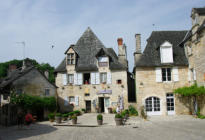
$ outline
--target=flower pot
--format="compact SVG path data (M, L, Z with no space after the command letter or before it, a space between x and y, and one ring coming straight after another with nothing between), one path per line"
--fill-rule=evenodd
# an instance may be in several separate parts
M55 116L56 123L61 123L62 118L57 116Z
M54 119L49 119L50 122L54 122Z
M72 124L74 124L72 125L77 124L77 119L72 119Z
M63 117L63 121L66 121L67 119L67 117Z
M103 120L97 120L98 125L102 125L103 124Z
M122 125L122 118L115 118L116 126L118 126Z
M108 113L112 114L110 113L112 113L112 108L108 108Z

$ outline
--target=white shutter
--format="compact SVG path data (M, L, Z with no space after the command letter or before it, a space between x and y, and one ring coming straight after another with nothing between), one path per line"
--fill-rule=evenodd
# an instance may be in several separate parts
M63 74L63 85L67 85L67 74Z
M156 76L156 82L162 82L162 75L161 68L155 68Z
M100 84L100 76L98 72L97 72L95 76L97 77L95 77L96 81L96 84Z
M173 63L173 54L172 47L162 47L161 50L161 55L162 59L161 57L162 63Z
M77 73L77 81L78 85L82 85L83 80L82 77L82 73Z
M91 75L91 84L96 84L95 77L96 73L92 72Z
M188 81L191 81L191 72L189 68L188 71Z
M179 80L178 67L173 67L173 80L175 81L179 81Z
M79 97L77 96L75 96L75 105L78 106L79 104Z
M74 73L74 85L75 85L79 84L77 82L77 73Z
M193 69L193 79L196 80L196 71L197 70Z
M107 74L107 84L112 84L112 80L111 73L109 71Z

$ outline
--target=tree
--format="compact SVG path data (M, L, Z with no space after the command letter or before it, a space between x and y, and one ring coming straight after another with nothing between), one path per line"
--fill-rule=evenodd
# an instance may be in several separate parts
M28 59L29 59L36 68L43 73L47 70L49 72L49 76L48 80L52 83L55 83L54 70L54 66L53 68L50 64L46 63L43 63L39 64L36 60L27 58ZM7 72L9 67L9 65L14 64L18 67L16 68L18 68L22 67L23 61L24 60L14 60L16 59L9 61L8 62L0 63L0 78L3 78L7 76Z
M174 91L175 94L177 94L187 97L193 98L194 103L193 106L194 110L194 114L197 114L198 110L198 104L197 97L204 95L205 95L205 88L203 86L199 87L198 88L197 84L195 84L189 87L185 87L179 88L175 90Z

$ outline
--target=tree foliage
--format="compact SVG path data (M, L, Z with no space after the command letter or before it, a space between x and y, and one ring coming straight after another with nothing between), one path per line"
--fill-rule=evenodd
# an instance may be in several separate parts
M36 60L32 59L29 59L29 61L31 61L34 66L43 73L47 70L49 72L49 76L48 80L52 83L55 83L54 71L54 67L50 66L51 65L47 63L43 63L39 64ZM12 60L7 62L1 63L0 64L0 78L3 78L7 76L7 72L9 67L9 65L14 64L18 67L16 68L18 68L22 67L23 61L24 60Z
M175 94L179 94L185 96L199 96L204 94L205 96L205 88L203 86L199 87L198 88L197 84L195 84L189 87L185 87L179 88L175 90L174 91Z
M43 108L47 109L52 112L56 110L57 106L56 105L56 101L55 97L44 97L34 96L26 94L20 94L18 95L14 93L12 95L11 93L11 98L10 100L12 104L15 104L27 110L38 111L38 110Z

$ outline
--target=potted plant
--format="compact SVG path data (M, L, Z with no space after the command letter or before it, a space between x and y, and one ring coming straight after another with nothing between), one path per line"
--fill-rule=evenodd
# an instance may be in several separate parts
M81 113L79 110L75 110L74 113L77 117L78 116L82 114Z
M49 113L48 116L50 122L54 122L55 118L55 117L54 113Z
M116 126L122 125L122 115L120 114L116 114L115 117Z
M103 118L102 114L98 114L97 117L97 121L98 125L102 125L103 123Z
M60 113L56 113L55 116L56 123L61 123L62 118L62 114Z
M72 124L74 124L72 125L77 124L77 117L78 116L74 115L70 118L72 119Z
M84 114L86 111L84 108L80 110L83 112Z
M68 117L68 114L63 114L62 117L63 117L63 121L66 121Z
M112 108L110 106L108 109L108 113L112 114L110 113L112 113Z

